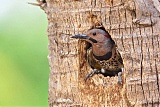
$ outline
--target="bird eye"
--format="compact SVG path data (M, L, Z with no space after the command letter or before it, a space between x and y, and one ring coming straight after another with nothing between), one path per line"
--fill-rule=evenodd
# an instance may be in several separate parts
M96 34L96 32L94 32L93 35L94 37Z

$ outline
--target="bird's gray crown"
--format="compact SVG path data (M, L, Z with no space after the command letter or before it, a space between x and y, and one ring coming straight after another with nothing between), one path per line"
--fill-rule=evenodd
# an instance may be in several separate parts
M104 30L98 29L92 29L90 30L85 34L89 34L94 32L102 34L107 34Z

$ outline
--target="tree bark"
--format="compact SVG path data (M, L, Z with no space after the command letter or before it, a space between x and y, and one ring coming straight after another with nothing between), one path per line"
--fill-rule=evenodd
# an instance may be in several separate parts
M49 90L49 106L52 107L70 106L99 107L142 107L140 106L149 107L159 107L160 105L160 43L160 4L158 0L89 0L46 0L46 2L43 6L48 18L49 57L48 55L50 67ZM89 29L95 24L95 26L98 22L102 23L102 24L109 32L116 43L121 54L123 58L124 65L123 84L121 85L117 84L117 76L113 77L104 77L100 74L94 76L86 82L83 81L85 77L91 70L86 60L86 49L87 43L83 41L79 41L71 38L70 37L76 34L85 32Z

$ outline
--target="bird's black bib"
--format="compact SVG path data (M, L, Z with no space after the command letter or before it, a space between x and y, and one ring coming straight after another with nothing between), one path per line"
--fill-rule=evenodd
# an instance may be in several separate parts
M112 56L112 52L108 52L108 53L102 56L97 56L93 54L94 57L98 60L102 61L103 60L107 60L111 58Z

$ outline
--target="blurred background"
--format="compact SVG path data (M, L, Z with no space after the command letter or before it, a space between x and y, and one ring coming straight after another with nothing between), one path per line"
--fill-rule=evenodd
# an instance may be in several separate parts
M36 0L0 0L0 107L12 106L17 107L48 107L48 86L49 70L49 66L47 57L48 53L48 49L47 26L47 18L45 12L37 6L30 5L26 2L36 2Z

